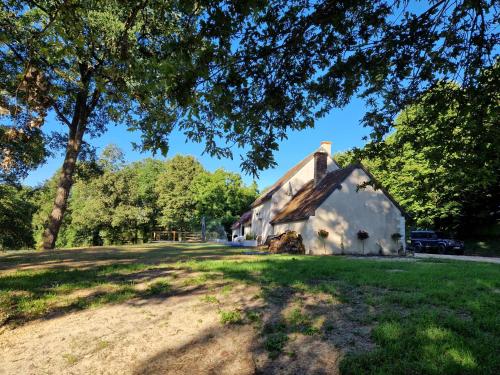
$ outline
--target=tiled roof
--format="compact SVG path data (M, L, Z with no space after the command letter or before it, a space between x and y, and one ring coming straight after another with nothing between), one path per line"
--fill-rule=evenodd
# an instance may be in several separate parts
M339 169L328 173L315 188L313 179L303 186L285 206L269 223L274 224L302 220L306 219L315 214L315 210L321 205L328 196L341 186L341 184L354 170L359 168L364 171L375 184L385 195L399 210L401 214L407 217L409 216L405 211L386 190L379 185L371 173L359 163L349 165L345 168Z
M327 173L317 186L314 186L314 180L311 180L303 186L276 216L271 220L271 224L302 220L306 219L310 216L314 215L315 211L331 193L340 187L340 185L351 172L359 166L354 164L344 168Z
M252 209L257 206L272 198L272 195L277 191L289 180L302 168L314 157L314 153L318 151L319 149L314 152L310 154L300 162L292 168L285 173L278 181L269 188L262 193L251 205ZM333 158L331 158L334 163L338 166L338 165Z
M250 210L241 215L241 216L231 227L231 229L236 229L242 225L252 220L252 210Z

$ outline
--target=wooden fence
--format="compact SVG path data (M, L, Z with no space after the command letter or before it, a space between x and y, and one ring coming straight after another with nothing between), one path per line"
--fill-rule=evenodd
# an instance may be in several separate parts
M174 231L158 230L154 230L152 233L152 241L163 241L186 242L203 242L203 237L201 232ZM215 232L207 232L205 236L205 240L213 240L218 238L219 234Z

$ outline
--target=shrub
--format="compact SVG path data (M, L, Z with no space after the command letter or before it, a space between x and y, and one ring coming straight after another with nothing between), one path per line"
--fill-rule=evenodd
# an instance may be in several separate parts
M245 234L245 240L254 240L256 239L256 235L254 233L250 232L249 232Z
M329 232L323 229L320 229L318 232L318 236L323 239L326 239L328 237L329 233Z

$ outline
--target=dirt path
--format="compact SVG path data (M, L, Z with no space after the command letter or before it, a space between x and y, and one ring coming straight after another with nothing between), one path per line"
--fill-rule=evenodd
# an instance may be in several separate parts
M3 333L0 342L0 374L46 374L50 373L85 374L127 374L160 373L172 374L189 373L252 374L255 369L251 349L254 338L254 329L249 325L223 327L219 321L218 308L201 300L202 293L145 300L138 299L114 306L107 306L34 322ZM239 292L224 302L230 304L252 304L247 294Z
M134 299L126 302L43 319L5 330L0 336L0 374L204 374L313 374L338 374L338 365L346 347L356 345L363 349L370 349L372 345L369 341L370 327L360 327L343 317L343 313L354 315L361 313L349 307L327 301L321 296L295 296L286 291L278 299L276 303L267 303L261 298L257 298L260 292L258 286L236 285L229 294L222 286L208 290L218 302L207 301L207 290L187 291L181 295L148 299ZM262 331L264 322L272 325L299 305L310 314L314 309L314 314L330 321L336 327L329 336L292 333L281 355L276 358L270 358ZM252 323L247 320L239 324L223 325L220 320L220 310L242 312L243 317L247 311L261 311L262 322Z

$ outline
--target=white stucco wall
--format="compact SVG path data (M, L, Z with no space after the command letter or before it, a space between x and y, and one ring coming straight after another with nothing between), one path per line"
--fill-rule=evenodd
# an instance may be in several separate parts
M272 234L272 226L268 223L271 219L271 200L268 200L261 204L262 205L257 206L252 209L252 220L251 225L253 233L257 236L261 236L261 242L264 242L268 235Z
M380 250L386 255L397 253L401 242L394 241L391 237L394 233L404 234L404 217L396 206L385 195L381 190L376 190L370 186L357 190L357 186L370 180L369 176L361 169L355 169L342 184L342 188L333 193L319 206L314 215L309 218L309 225L312 229L307 237L307 241L312 252L337 254L341 253L360 254L379 254ZM316 234L321 229L327 230L329 234L325 241L324 250L322 242ZM357 237L357 233L360 229L367 231L370 237L362 242Z
M252 231L257 235L261 235L264 242L268 235L282 232L275 232L272 225L269 223L276 214L284 207L303 185L314 178L314 157L309 162L281 186L281 188L274 193L271 199L258 206L253 208L252 227ZM327 171L329 172L338 169L338 167L332 159L328 157L327 164ZM260 212L260 219L256 216L256 212Z
M395 254L404 240L404 230L405 222L404 217L399 210L385 195L381 190L375 190L370 186L356 191L357 185L370 180L362 169L356 169L342 184L342 189L334 191L316 210L315 215L304 221L278 224L274 227L275 233L281 233L287 230L294 230L302 235L307 254L378 254L381 248L384 255ZM370 237L364 241L364 251L362 242L357 237L358 230L364 230L368 232ZM320 239L317 234L320 229L328 230L329 234L325 240ZM398 243L391 238L393 233L400 233L403 237Z

